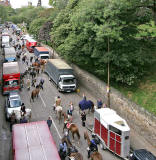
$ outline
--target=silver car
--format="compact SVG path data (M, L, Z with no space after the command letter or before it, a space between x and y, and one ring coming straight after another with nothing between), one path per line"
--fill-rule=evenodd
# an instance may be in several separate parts
M22 104L20 96L18 93L19 92L10 92L9 96L6 98L5 107L5 112L6 120L10 120L11 115L13 111L20 111L21 109L21 104Z

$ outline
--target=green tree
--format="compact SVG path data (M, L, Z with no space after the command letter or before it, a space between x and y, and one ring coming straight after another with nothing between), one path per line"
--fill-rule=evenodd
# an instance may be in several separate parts
M30 25L29 29L29 33L33 34L36 39L38 39L38 35L41 27L46 21L46 19L44 18L39 18L37 19L36 19L33 21L32 22Z
M61 54L63 56L70 61L76 63L82 67L86 68L97 75L103 79L106 79L107 75L107 65L109 61L111 65L111 80L121 83L129 85L133 84L144 75L147 70L148 65L149 65L153 62L151 59L151 50L152 46L150 42L143 38L136 39L136 35L140 32L139 31L138 25L144 24L150 20L150 19L146 17L150 17L151 13L149 10L144 10L144 14L138 15L141 13L141 9L135 1L121 0L115 1L117 0L91 0L70 0L66 8L62 10L55 20L53 29L51 35L52 40L55 44L56 48ZM108 52L108 39L110 46L110 52Z

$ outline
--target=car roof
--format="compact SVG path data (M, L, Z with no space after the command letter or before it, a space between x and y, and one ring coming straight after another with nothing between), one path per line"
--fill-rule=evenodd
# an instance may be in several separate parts
M133 153L135 157L139 160L156 160L156 157L150 152L145 149L138 149L140 150L135 150Z
M19 92L10 92L9 95L9 97L18 97L16 96L20 97L21 96L17 93Z

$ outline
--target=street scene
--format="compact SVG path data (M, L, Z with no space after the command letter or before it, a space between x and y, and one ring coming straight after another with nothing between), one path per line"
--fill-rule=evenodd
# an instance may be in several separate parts
M50 22L40 29L40 37L33 26L42 22L40 21L30 25L23 19L22 23L17 22L18 25L5 17L2 16L0 11L0 40L0 88L1 89L0 100L0 160L85 160L89 159L94 160L156 160L156 129L154 111L151 113L143 109L138 109L132 102L121 96L119 96L116 90L111 89L110 82L110 70L113 60L108 60L106 64L107 68L107 85L103 88L103 83L100 78L91 72L85 71L88 69L89 71L94 70L96 65L98 69L98 63L92 68L93 62L89 60L87 53L85 53L86 47L82 48L85 54L78 56L78 52L73 56L69 53L71 48L67 45L62 46L57 45L62 42L56 39L62 34L66 35L69 26L65 27L67 30L61 30L49 31L50 26L54 26ZM66 6L72 10L76 4L72 2L65 4L65 2L55 2L49 1L46 5L59 9L58 5ZM10 7L10 1L0 1L0 6ZM108 54L112 46L109 46L112 42L107 36L107 44ZM37 7L42 7L42 1L38 0ZM80 58L78 66L74 57L74 56ZM32 7L32 2L28 2L28 10ZM86 67L82 68L82 64L92 63ZM54 28L55 30L60 24L55 22ZM48 14L48 12L41 12L39 16ZM73 17L71 24L76 24ZM49 38L54 45L49 45ZM64 43L68 43L73 35ZM79 37L82 42L86 40ZM103 72L101 69L95 73ZM73 41L73 46L78 44ZM17 14L10 11L9 14ZM62 18L60 13L58 20ZM91 43L93 37L89 37ZM61 54L56 52L63 50ZM48 34L42 32L47 30ZM82 57L85 56L85 63ZM75 27L75 32L79 29ZM91 57L96 57L95 53ZM19 20L14 17L15 21ZM118 107L119 103L122 106Z

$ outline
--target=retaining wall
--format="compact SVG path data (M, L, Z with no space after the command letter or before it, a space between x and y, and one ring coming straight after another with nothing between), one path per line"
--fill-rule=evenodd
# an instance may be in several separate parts
M156 117L152 114L148 112L143 108L139 106L130 100L123 96L120 92L113 88L111 88L110 97L110 102L111 108L115 109L119 115L121 115L128 123L134 130L142 136L151 144L156 148ZM103 101L107 102L107 88L105 83L97 78L93 75L83 70L76 66L77 65L72 64L72 66L74 70L79 83L95 96L96 99L100 97ZM45 46L51 50L52 57L57 58L59 58L58 54L51 48L47 46Z

